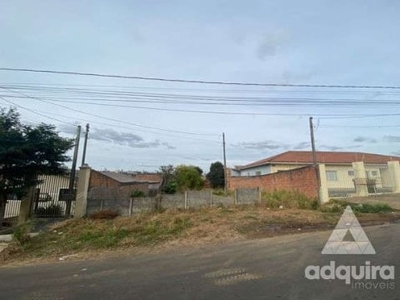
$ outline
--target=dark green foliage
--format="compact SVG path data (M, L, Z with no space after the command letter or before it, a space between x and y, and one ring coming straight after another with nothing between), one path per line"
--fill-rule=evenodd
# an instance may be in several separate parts
M37 176L49 174L56 175L65 173L66 169L64 163L70 160L66 153L73 145L72 140L67 139L60 137L56 131L54 126L45 124L41 124L35 127L21 124L19 115L15 109L1 109L0 112L0 227L4 212L4 206L8 194L16 194L23 195L29 187L34 186L37 182Z
M144 197L146 196L144 192L139 190L135 190L131 193L131 197L133 198L137 198Z
M162 190L167 194L175 194L177 191L177 183L174 181L170 181L168 185L164 186Z
M207 175L207 179L208 179L210 183L212 188L224 188L225 182L224 165L220 162L215 162L210 165L210 170L208 174Z
M57 217L62 216L63 212L63 208L60 205L56 204L52 204L46 207L38 207L35 213L37 217Z

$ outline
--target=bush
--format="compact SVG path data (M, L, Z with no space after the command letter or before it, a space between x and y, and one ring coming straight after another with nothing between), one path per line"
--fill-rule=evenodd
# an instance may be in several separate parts
M144 197L146 196L144 192L139 190L135 190L131 193L131 197L133 198L137 198Z
M167 194L175 194L177 191L177 183L174 181L171 182L167 185L162 188L162 191Z
M52 204L46 207L38 207L36 210L36 216L41 217L54 217L61 216L63 213L63 208L58 204Z
M347 206L350 206L352 210L356 213L381 213L392 212L393 210L389 205L380 203L374 204L365 203L361 204L350 203L344 200L331 200L330 202L320 207L321 212L325 212L334 213L343 212Z
M30 240L30 238L29 234L32 228L32 224L31 222L27 222L17 226L14 230L13 235L13 239L19 243L21 245L22 245L26 243Z
M319 205L317 200L308 197L301 193L296 191L279 190L275 190L272 192L262 192L262 203L270 208L278 208L281 206L285 208L311 209L313 210L317 209Z
M90 216L91 219L98 220L109 220L114 219L119 216L119 213L117 211L109 209L105 209L94 213L91 215Z

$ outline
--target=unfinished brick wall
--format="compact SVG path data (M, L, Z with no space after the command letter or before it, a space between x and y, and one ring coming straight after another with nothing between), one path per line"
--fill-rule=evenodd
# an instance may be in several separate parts
M107 188L113 191L114 194L118 195L118 197L125 199L129 198L133 191L137 190L143 192L146 196L149 191L149 184L146 182L121 183L110 178L94 170L92 170L90 175L89 190L93 188Z
M309 197L315 198L318 197L318 181L316 169L312 166L308 166L302 168L265 175L243 177L245 176L230 176L230 170L227 170L227 186L229 190L233 190L241 188L259 188L263 191L283 190L296 191L300 192Z

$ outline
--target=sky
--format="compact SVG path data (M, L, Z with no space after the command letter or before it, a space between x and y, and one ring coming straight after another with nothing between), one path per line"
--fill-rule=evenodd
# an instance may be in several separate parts
M399 86L400 70L400 41L398 37L400 3L394 0L314 1L102 1L0 1L0 68L20 68L206 81L308 85L352 85ZM34 125L43 122L55 125L62 136L71 138L75 136L77 125L90 125L86 162L95 169L150 171L156 170L162 165L190 164L199 166L207 173L210 163L223 160L222 132L226 137L227 166L241 165L289 150L311 150L310 140L309 117L313 116L317 151L354 151L400 155L399 89L271 87L206 84L23 72L0 70L0 107L17 107L23 122Z

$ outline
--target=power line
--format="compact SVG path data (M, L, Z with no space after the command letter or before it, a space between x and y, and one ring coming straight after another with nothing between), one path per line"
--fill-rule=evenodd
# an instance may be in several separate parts
M76 127L76 125L61 120L38 112L34 110L30 109L15 103L6 99L1 96L0 95L0 99L1 99L6 102L14 106L19 108L33 113L49 119L57 121L61 123L63 123L70 126Z
M87 72L65 71L20 68L6 68L2 67L0 71L28 72L37 73L42 73L64 75L86 76L108 78L155 81L180 83L197 84L224 85L247 86L272 87L288 87L311 88L329 88L352 89L392 89L399 90L400 86L369 85L342 85L320 84L295 84L273 83L263 83L241 82L213 81L180 79L172 79L157 77L133 76L124 75L106 74Z
M182 134L210 136L211 134L196 133L194 132L185 131L173 130L155 127L142 125L130 122L123 121L91 113L80 110L74 109L67 106L54 103L51 101L44 100L40 98L28 95L11 89L7 89L3 87L0 86L0 88L12 91L12 92L20 94L26 97L46 103L49 103L53 105L57 106L76 112L92 116L103 119L125 124L142 128L146 128L166 132L178 133Z

